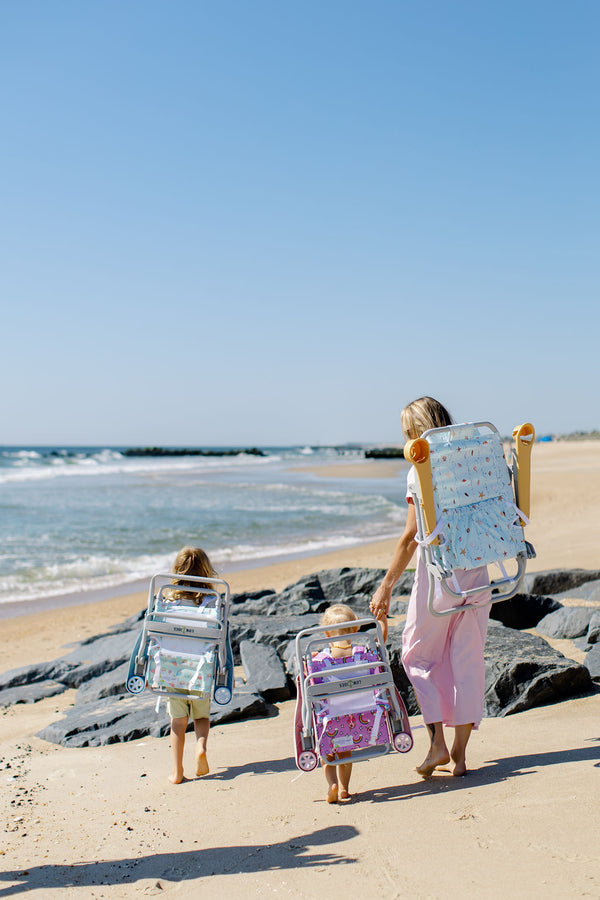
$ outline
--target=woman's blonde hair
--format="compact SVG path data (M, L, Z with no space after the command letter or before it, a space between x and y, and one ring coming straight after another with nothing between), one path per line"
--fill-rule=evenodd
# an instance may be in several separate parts
M419 438L426 430L447 426L453 424L452 416L441 403L433 398L426 396L409 403L401 412L401 421L403 432L409 440Z
M320 625L339 625L357 620L355 612L348 606L344 604L336 604L327 608L323 614L320 621ZM328 634L337 635L348 634L356 631L357 627L347 627L333 630Z
M184 547L178 552L173 565L173 572L178 574L199 577L209 579L218 578L218 573L214 568L206 552L202 548ZM201 595L182 591L169 591L170 599L190 599L197 603L201 602ZM176 580L172 584L185 584L185 579L180 581Z

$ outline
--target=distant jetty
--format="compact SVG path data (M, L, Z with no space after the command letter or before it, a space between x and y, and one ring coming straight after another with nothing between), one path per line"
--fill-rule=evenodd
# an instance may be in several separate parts
M191 456L214 457L226 457L242 455L258 456L263 457L267 455L265 452L257 448L241 449L216 449L180 448L146 447L140 448L131 448L123 451L123 456L130 457L174 457Z
M403 448L396 448L373 448L365 451L365 458L370 459L392 459L396 458L401 459L405 458Z

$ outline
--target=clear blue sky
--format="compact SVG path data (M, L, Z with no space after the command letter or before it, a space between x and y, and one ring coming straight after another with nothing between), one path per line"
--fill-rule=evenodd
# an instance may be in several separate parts
M204 2L200 0L5 0L0 7L1 166L0 271L3 331L0 359L0 443L252 445L400 440L399 410L424 392L438 396L459 420L491 419L504 432L530 418L541 433L600 428L598 390L600 198L600 5L594 0L512 0L501 2L354 0L267 0Z

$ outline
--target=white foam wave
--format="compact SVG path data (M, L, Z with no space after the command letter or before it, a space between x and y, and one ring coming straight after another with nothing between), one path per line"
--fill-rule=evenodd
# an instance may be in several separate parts
M139 458L127 458L119 454L113 456L111 451L105 451L92 456L56 456L49 459L42 465L15 467L0 469L0 484L51 479L58 477L79 477L85 475L149 474L195 472L242 467L267 465L280 460L278 456L258 457L252 455L240 454L234 457L178 457L174 459L170 457L145 459Z
M65 563L42 566L38 569L13 574L0 579L0 604L41 599L96 590L108 590L148 579L156 572L169 570L174 557L174 552L157 554L149 554L121 559L103 555L97 555L78 559ZM217 568L230 564L256 563L262 561L320 554L398 536L398 528L382 528L374 523L354 532L341 532L319 537L283 541L279 544L241 543L210 552L210 556Z

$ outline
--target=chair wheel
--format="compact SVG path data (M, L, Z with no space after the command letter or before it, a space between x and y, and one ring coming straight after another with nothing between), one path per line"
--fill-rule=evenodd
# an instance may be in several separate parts
M298 757L298 766L301 770L306 772L314 770L318 763L318 756L311 750L303 750Z
M138 675L134 675L129 678L126 683L126 688L130 693L134 694L138 694L143 692L145 688L145 682L144 678Z
M215 689L214 694L214 698L215 702L219 705L227 705L231 700L232 695L231 691L228 687L224 686L220 686Z
M411 735L404 732L393 735L393 744L396 751L403 753L410 751L413 746L413 740Z

